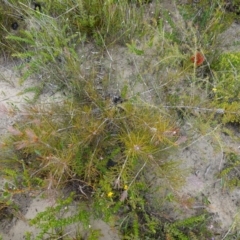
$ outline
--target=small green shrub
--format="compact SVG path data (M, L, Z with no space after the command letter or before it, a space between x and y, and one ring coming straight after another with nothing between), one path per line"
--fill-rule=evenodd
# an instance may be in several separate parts
M29 62L22 65L23 74L21 82L25 81L29 76L33 76L41 73L44 80L46 75L52 83L56 83L59 85L63 85L67 83L63 79L69 78L70 70L69 68L67 72L67 65L68 68L76 66L77 58L74 50L77 43L81 42L83 38L79 33L70 34L69 29L68 22L65 22L64 26L60 25L57 20L38 13L33 12L31 22L32 26L31 29L21 31L21 36L10 35L6 38L13 43L26 43L27 50L16 53L12 55L26 61L27 59ZM63 73L62 78L59 79L60 73Z
M220 1L215 1L203 0L196 4L190 4L180 5L179 8L181 14L186 22L191 21L195 29L196 27L198 40L200 45L211 48L215 45L217 40L218 34L222 32L228 28L234 20L234 17L230 14L226 13L224 8L225 2L224 0Z
M231 190L240 186L239 174L240 164L240 159L239 155L233 152L230 152L226 153L226 158L227 162L226 164L219 174L218 177L222 179L223 183L223 189L228 188Z
M217 61L213 64L212 68L214 71L214 77L215 81L214 83L215 87L212 89L214 93L214 100L213 104L218 108L221 108L225 110L225 114L223 117L222 121L225 123L231 122L229 123L239 122L240 109L239 108L240 93L239 74L239 68L240 54L237 52L233 53L225 53L221 55Z
M182 220L180 220L170 224L165 224L165 228L166 238L167 239L181 240L204 239L208 238L212 236L211 232L207 229L206 224L207 226L207 219L205 214L202 214L202 215L190 217Z
M73 195L70 195L69 197L63 200L58 200L57 206L47 208L46 210L37 214L34 218L30 220L30 225L36 226L40 230L38 234L33 238L36 240L45 239L47 236L47 239L55 239L61 237L66 236L64 239L67 239L67 237L65 230L66 227L75 223L80 223L82 229L87 229L89 225L90 219L89 220L90 215L87 209L81 208L81 210L75 210L75 214L70 214L70 216L66 216L66 214L69 210L73 201ZM28 240L33 239L30 232L26 234Z
M239 65L240 57L240 53L236 52L230 52L232 53L227 53L221 54L219 58L216 62L216 63L212 65L212 69L215 70L215 75L216 79L214 92L215 92L216 97L219 102L229 102L238 101L240 97L239 92L240 88L239 81L239 72L240 70Z

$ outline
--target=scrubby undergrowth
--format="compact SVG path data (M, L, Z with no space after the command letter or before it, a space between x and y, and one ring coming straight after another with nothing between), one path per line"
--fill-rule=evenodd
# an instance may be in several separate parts
M171 202L171 193L169 198L164 197L157 204L151 205L148 196L153 196L150 176L160 179L161 184L154 189L174 193L182 186L188 173L181 168L178 160L170 160L169 155L182 144L191 144L181 131L181 127L191 118L197 118L199 131L206 132L205 126L216 128L233 122L239 125L238 52L222 53L218 51L218 35L228 27L236 17L233 13L228 13L225 1L210 1L204 0L192 5L173 2L180 15L176 16L162 7L164 3L157 1L150 3L143 1L109 1L99 0L85 1L65 1L23 2L5 1L1 7L1 46L2 56L21 60L18 69L21 74L21 84L31 77L38 79L35 86L25 89L25 92L34 92L34 97L25 109L1 107L2 112L9 115L19 114L23 118L8 128L9 134L1 139L1 160L0 174L8 181L1 191L0 212L14 214L17 208L14 203L14 195L25 193L43 191L45 196L50 192L57 192L54 197L62 199L55 207L39 214L30 222L39 228L40 232L36 238L29 233L27 239L56 239L60 237L70 239L65 234L65 228L73 223L83 222L87 226L91 217L100 218L116 226L123 239L208 239L215 237L214 230L207 227L212 219L207 211L199 211L198 215L183 219L167 219L162 208L164 200ZM119 79L118 73L104 63L105 59L111 59L110 49L117 49L124 46L131 56L128 64L135 70L127 75L130 79ZM239 187L239 182L231 175L239 166L239 158L229 152L229 166L218 175L230 179L225 186ZM41 105L37 102L41 93L50 89L62 93L62 102ZM57 216L73 201L82 202L76 215L66 218ZM96 52L87 55L81 54L92 43ZM94 231L89 234L88 239L97 239L100 235ZM231 234L236 234L236 228L231 228ZM155 214L156 210L164 214ZM76 238L81 239L81 233Z

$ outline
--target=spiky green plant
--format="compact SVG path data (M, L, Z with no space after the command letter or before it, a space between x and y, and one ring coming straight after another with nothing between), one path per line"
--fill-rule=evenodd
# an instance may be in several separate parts
M80 210L76 210L74 214L69 214L71 215L66 216L66 214L69 210L73 201L73 195L70 195L69 197L63 200L59 200L56 206L47 208L46 210L37 214L34 218L30 220L30 225L35 226L41 231L35 236L30 233L26 233L27 239L43 239L47 237L49 239L53 239L61 237L66 237L63 239L67 239L68 235L65 230L66 227L72 224L77 223L82 225L78 228L87 229L90 221L89 218L90 216L86 208L85 211L83 206Z
M228 188L232 190L232 189L237 188L240 186L239 174L240 162L239 156L235 153L233 152L230 152L226 153L227 164L226 165L221 171L218 176L219 177L222 179L223 183L223 188Z
M203 213L202 215L192 217L177 221L171 224L166 224L165 227L165 234L166 232L168 238L170 239L172 238L178 240L203 239L202 238L210 237L212 236L209 230L207 229L205 221L206 221L206 217Z

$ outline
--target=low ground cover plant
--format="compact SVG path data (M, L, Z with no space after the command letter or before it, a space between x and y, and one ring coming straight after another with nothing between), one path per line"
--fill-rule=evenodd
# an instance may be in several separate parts
M108 101L81 104L66 100L64 104L44 109L32 107L24 111L24 122L9 128L10 136L2 144L2 150L8 152L11 145L12 155L5 159L6 163L3 173L7 176L11 176L13 164L19 172L14 172L17 183L11 182L15 189L20 189L24 192L33 189L45 189L50 192L64 187L75 182L79 187L77 192L88 200L93 193L95 201L102 206L95 205L101 217L109 219L108 209L102 209L106 204L110 206L118 205L117 210L126 200L131 207L145 202L142 198L147 190L145 184L141 177L147 166L152 173L162 177L175 189L182 180L182 175L177 176L172 172L175 168L171 161L163 160L164 149L175 146L177 139L171 124L167 117L161 114L157 109L147 106L135 107L135 101L130 101L117 105ZM11 166L7 165L11 162Z

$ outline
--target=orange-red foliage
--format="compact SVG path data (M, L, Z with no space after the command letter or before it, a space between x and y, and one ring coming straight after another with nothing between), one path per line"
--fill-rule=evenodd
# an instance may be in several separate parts
M202 65L205 59L202 53L198 52L196 52L197 53L190 58L190 59L194 64L196 61L196 66L198 66Z

